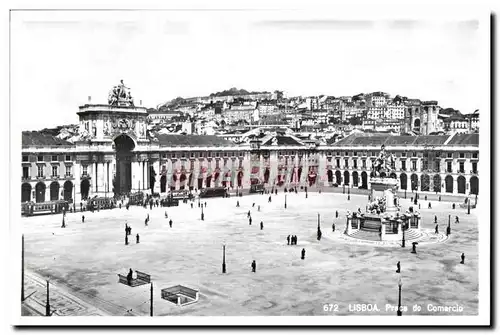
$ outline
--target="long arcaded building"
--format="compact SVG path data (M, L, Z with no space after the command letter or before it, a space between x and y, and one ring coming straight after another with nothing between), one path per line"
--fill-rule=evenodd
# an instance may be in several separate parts
M41 202L60 199L80 201L91 196L111 196L115 194L138 191L164 193L171 189L198 189L217 186L248 189L251 184L264 183L269 186L285 187L291 185L327 188L345 185L354 188L369 188L372 165L383 144L388 153L393 155L394 160L392 177L398 178L400 189L457 194L478 194L479 148L479 134L459 134L443 136L404 136L353 134L335 143L321 144L303 141L296 137L278 132L256 136L244 145L236 144L216 136L190 135L167 135L148 132L146 123L148 114L145 108L135 106L124 98L106 105L86 105L79 107L79 140L73 143L39 132L22 132L22 202L30 201Z

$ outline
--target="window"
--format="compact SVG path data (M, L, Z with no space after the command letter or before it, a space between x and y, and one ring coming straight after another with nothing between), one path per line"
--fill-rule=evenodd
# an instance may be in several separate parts
M472 165L472 173L477 173L477 162L473 162Z
M171 153L171 158L176 158L176 153Z
M441 161L437 160L435 162L435 172L439 172L440 170L440 162Z
M68 177L72 176L71 175L71 166L66 166L66 170L65 175Z
M354 169L357 169L358 168L357 164L357 160L353 160L353 165Z
M452 158L452 154L454 154L452 152L448 152L447 154L447 158Z
M336 167L340 167L340 159L337 158L336 161Z
M82 175L86 176L87 174L88 176L88 166L86 165L82 165Z
M167 156L164 152L162 155L162 158L166 159Z
M201 158L205 157L205 152L200 152L199 155L200 159Z
M476 152L477 153L472 153L472 158L477 159L478 157L478 153Z
M406 162L407 161L403 160L401 162L401 170L406 171Z
M243 152L241 150L239 153L239 156L243 156Z
M22 156L22 162L28 162L29 161L29 157L27 156Z
M362 162L362 167L365 168L366 168L366 159L363 159Z
M413 160L412 163L412 170L415 171L416 171L417 167L416 166L416 160Z
M52 177L57 177L58 175L58 166L52 166Z
M181 158L186 158L186 154L187 153L183 152L182 151Z
M57 155L52 155L51 157L51 161L53 161L53 162L58 160L58 159Z
M65 161L71 161L71 156L69 155L65 155Z
M353 155L354 156L356 157L358 154L357 152L354 152Z
M348 156L349 155L347 151L345 151L344 154L344 156Z
M29 167L25 166L24 168L23 166L23 178L28 179L29 177Z
M216 156L217 158L220 157L220 152L216 152Z
M226 150L223 154L224 157L228 157L228 153Z
M210 158L211 158L212 154L211 152L207 152L207 157Z
M417 157L417 153L416 152L412 152L412 157Z
M195 152L191 152L190 154L190 158L194 158L195 156Z
M44 166L42 165L38 165L37 170L37 176L39 177L43 177L44 175Z
M465 153L464 152L460 152L459 155L460 158L465 158Z
M446 172L451 173L452 171L452 162L447 162L447 167Z
M426 160L422 160L422 171L424 171L428 170L428 161Z
M345 168L348 168L349 166L348 159L345 159Z
M401 156L402 154L402 157L407 157L407 153L406 152L402 152Z
M375 152L371 152L371 156L373 157L377 154Z
M43 162L43 157L44 156L40 155L37 157L37 161L39 162Z
M460 173L464 173L464 162L460 162L459 165L459 171Z
M340 152L337 151L336 154L338 156L340 156Z

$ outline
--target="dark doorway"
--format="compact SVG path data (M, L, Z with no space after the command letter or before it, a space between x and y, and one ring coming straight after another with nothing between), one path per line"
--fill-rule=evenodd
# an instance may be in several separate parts
M353 186L358 187L359 180L358 171L357 173L356 171L352 173L353 182Z
M24 202L22 203L31 201L31 194L32 188L30 184L26 183L22 184L22 197L21 201Z
M445 177L445 185L446 193L453 193L453 177L449 175Z
M269 182L270 172L269 168L266 168L264 175L264 183L268 183Z
M238 186L238 187L242 187L243 172L241 170L238 174L237 178Z
M42 182L38 182L35 187L36 195L36 201L37 203L46 201L45 200L45 193L46 187L44 183Z
M167 179L165 175L162 175L160 179L160 191L161 193L165 193L166 191L166 183Z
M50 185L50 199L51 201L58 200L59 198L59 190L60 186L58 182L52 182Z
M84 201L85 200L88 198L90 186L90 183L88 179L85 179L81 181L80 189L81 197Z
M342 180L341 172L337 170L335 173L336 179L336 184L341 185L341 178Z
M327 173L328 181L329 183L333 183L333 174L332 170L328 170Z
M367 177L368 177L366 172L363 171L361 174L362 184L361 188L363 189L367 189Z
M458 187L458 193L463 194L467 193L466 192L466 181L465 177L461 176L460 175L457 179Z
M433 191L436 192L441 192L441 179L440 175L436 174L433 178Z
M400 188L404 190L407 190L407 175L405 173L401 173L400 178Z
M149 185L152 193L154 192L154 187L156 180L156 171L155 171L153 166L151 165L149 169L150 173L149 179L150 183Z
M473 194L477 195L478 193L478 189L479 185L478 181L478 177L474 176L470 178L470 193Z
M67 201L69 201L72 199L73 191L73 186L72 182L68 180L68 181L65 182L63 188L64 188L63 199Z
M134 141L127 135L122 134L115 138L114 142L115 146L116 156L116 174L117 184L116 182L117 189L115 189L115 193L122 194L130 192L132 188L131 161L133 156L132 151L135 146Z

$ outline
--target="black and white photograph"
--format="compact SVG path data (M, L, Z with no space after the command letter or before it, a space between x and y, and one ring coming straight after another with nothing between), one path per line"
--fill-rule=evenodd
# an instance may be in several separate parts
M9 264L4 275L10 281L7 301L14 325L199 325L360 326L423 325L484 326L490 325L491 189L490 10L484 6L429 4L346 3L313 5L305 3L188 6L165 3L163 8L70 8L10 8L9 39L9 92L10 184Z

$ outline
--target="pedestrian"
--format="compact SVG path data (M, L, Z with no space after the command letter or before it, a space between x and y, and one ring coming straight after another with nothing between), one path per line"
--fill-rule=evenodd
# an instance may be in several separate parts
M122 206L120 201L119 205L119 209L121 209L121 205Z
M165 218L168 218L168 215L166 210L165 213Z
M85 220L85 216L83 215L82 215L82 222L83 224Z
M287 238L287 245L290 245L290 235L288 235Z
M256 270L256 262L254 259L251 265L252 269L252 273L253 271L255 274Z
M192 210L193 208L193 203L191 201L191 205L190 203Z
M332 226L332 232L335 232L335 223L333 223Z
M252 223L252 219L253 218L249 217L249 225L253 224Z
M459 218L460 217L456 216L455 224L456 222L458 225L459 221Z
M170 218L169 223L170 228L172 228L172 226L173 222Z
M415 253L417 253L416 248L416 244L417 246L418 242L413 242L412 245L412 249L411 253L417 254Z
M426 202L427 200L427 196L426 194L424 198L425 200Z
M297 237L295 234L294 239L294 244L297 245Z
M441 202L441 196L439 196L438 201Z
M410 202L413 202L413 197L411 197Z
M240 207L240 204L238 199L237 202L236 207Z
M449 226L447 226L446 232L446 236L449 236L451 233L451 227Z
M437 215L435 215L434 222L435 223L437 223Z
M250 209L247 214L248 219L249 218L251 214Z
M62 221L62 225L61 228L66 228L65 222L65 218L63 217Z
M260 229L263 230L263 223L261 220L260 225Z
M436 224L435 229L435 234L439 234L438 225L439 224Z
M139 244L140 242L139 243L140 238L138 233L136 236L136 243Z
M271 194L268 199L268 203L271 203L271 197L272 199Z
M452 204L452 208L454 211L455 207L455 203Z
M207 202L205 202L205 209L207 206Z
M145 226L148 226L148 221L146 217L145 222Z
M430 201L428 204L428 209L432 209L432 206Z
M128 242L128 234L126 234L125 239L125 245L126 245L130 244Z
M258 210L260 213L260 205L258 205Z
M255 207L255 203L254 204L253 202L252 207Z
M421 205L422 204L418 203L419 209L421 209Z
M301 252L301 259L304 260L305 258L305 248L303 248Z
M465 260L465 256L463 252L461 256L461 260L460 264L464 264Z
M398 261L397 264L397 268L396 273L400 273L401 270L400 265L400 261Z
M335 213L336 217L337 219L339 215L337 209Z
M149 214L148 212L146 220L149 222L149 218L150 220L149 215Z
M130 287L132 283L133 272L132 269L130 269L128 274L127 277L127 282Z

